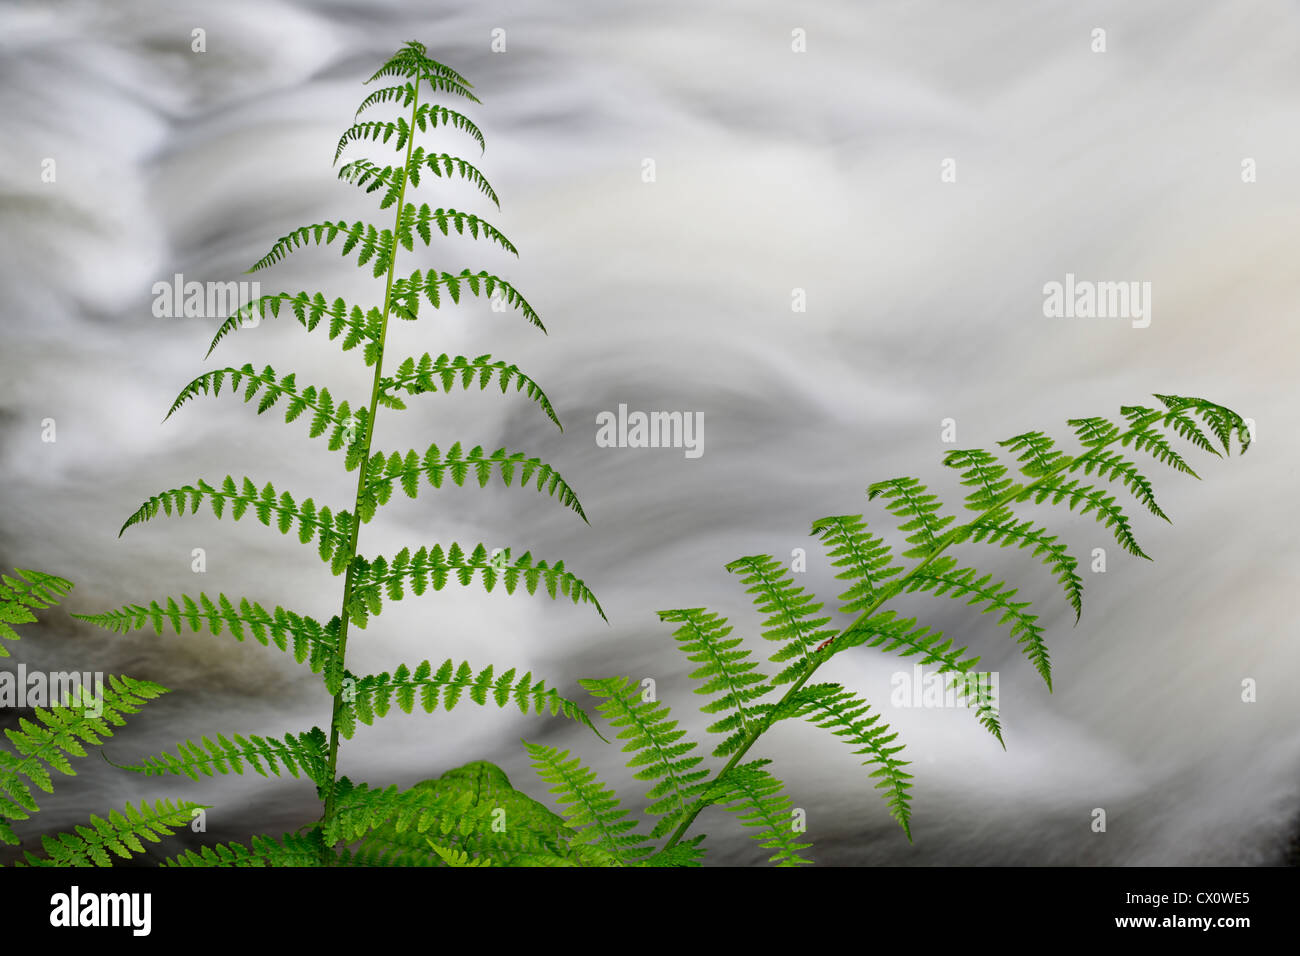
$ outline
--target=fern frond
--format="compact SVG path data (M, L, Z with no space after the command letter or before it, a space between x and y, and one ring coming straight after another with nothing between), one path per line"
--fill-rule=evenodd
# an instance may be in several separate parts
M904 747L900 744L891 746L898 736L887 724L879 723L880 715L872 712L868 704L838 684L829 683L805 686L788 700L786 705L795 716L801 717L858 747L853 753L867 756L862 765L878 767L869 775L877 779L876 788L884 791L890 814L900 825L911 843L911 774L902 769L910 763L895 757Z
M17 754L0 745L0 842L19 843L10 825L11 821L25 820L39 809L32 794L32 785L49 794L53 789L51 769L67 775L76 775L68 757L86 757L85 745L98 746L113 734L112 727L124 726L126 715L137 713L146 702L167 692L165 688L151 682L110 675L100 698L92 697L84 686L76 686L70 699L50 708L35 707L35 720L20 717L18 729L7 728L4 732Z
M238 521L250 508L263 525L270 527L273 521L281 534L287 534L297 521L299 542L307 544L317 541L320 560L331 564L334 574L342 574L350 557L353 520L349 512L340 509L336 514L327 506L317 509L313 499L307 498L299 505L289 492L278 493L269 481L259 490L249 477L244 477L241 489L228 474L218 489L200 478L195 484L167 490L150 497L126 521L119 532L119 537L130 527L152 519L161 510L168 516L185 514L187 504L191 513L197 513L205 496L216 518L224 517L225 506L229 501L232 520Z
M346 738L352 738L357 720L367 725L388 714L394 702L403 713L410 714L415 706L417 694L424 713L433 713L440 703L449 712L465 697L482 707L491 699L500 708L504 708L513 700L523 714L528 714L530 703L535 714L561 715L583 724L599 735L589 717L578 704L562 696L553 688L547 688L543 680L534 681L530 671L517 678L514 667L495 676L492 664L476 673L467 661L457 667L448 658L435 673L428 659L422 662L412 671L403 663L391 676L388 672L360 677L348 675L353 681L345 695L345 706L339 722L340 733Z
M537 773L550 787L570 828L579 832L574 842L594 844L627 865L649 855L651 848L644 842L646 837L636 831L636 821L625 819L629 811L620 807L618 797L599 780L595 772L584 766L578 758L546 745L537 745L523 741Z
M1074 460L1066 470L1072 472L1082 469L1085 475L1091 475L1095 468L1099 478L1119 480L1127 487L1137 500L1156 516L1168 521L1168 517L1157 504L1151 482L1138 469L1136 464L1126 459L1118 452L1099 452L1095 455Z
M1003 582L992 583L992 575L988 573L976 579L978 572L973 568L957 568L955 558L945 555L935 559L927 566L917 569L905 586L906 591L931 591L940 596L946 595L954 599L968 598L967 604L984 604L982 613L1001 612L999 624L1009 624L1011 636L1024 646L1024 651L1051 691L1050 659L1043 636L1044 632L1036 616L1027 612L1030 602L1015 602L1010 599L1018 593L1016 588L1007 588Z
M396 236L408 252L414 250L414 238L412 233L418 234L426 246L432 243L432 226L436 226L443 236L449 236L449 224L459 235L464 235L467 230L472 238L479 239L481 229L483 238L493 241L512 254L519 255L516 247L495 227L473 214L464 213L452 208L432 208L425 202L418 207L408 202L403 208L396 224Z
M466 268L457 274L432 269L415 271L409 277L395 279L390 301L393 312L401 318L409 321L417 319L422 295L434 308L440 308L443 290L455 304L459 304L463 284L474 296L483 295L490 297L499 289L504 303L520 310L524 319L545 333L546 329L537 313L512 284L483 270L475 273Z
M25 865L36 867L108 867L113 865L113 856L129 860L133 853L145 853L141 838L156 843L192 822L194 810L205 809L204 805L184 801L174 804L169 800L157 800L153 806L143 800L137 808L128 803L124 804L124 813L111 811L107 820L92 814L89 826L76 826L75 831L42 836L42 845L47 856L42 858L29 851L25 852Z
M839 609L846 614L859 614L873 605L888 584L888 579L903 572L903 567L892 563L891 550L881 537L865 533L866 525L861 515L827 516L814 522L810 534L820 536L834 567L847 569L836 575L837 579L856 581L850 589L838 596L843 603Z
M267 836L254 836L249 847L234 842L201 847L198 851L190 850L164 862L163 867L314 867L321 864L321 845L318 837L313 831L303 835L285 834L280 840Z
M494 558L480 542L469 554L454 542L445 552L439 544L429 548L422 547L412 555L406 547L390 560L381 556L371 561L358 557L353 562L353 586L348 604L349 620L364 629L369 616L381 613L383 594L393 601L402 600L408 584L415 595L422 595L430 586L437 592L453 577L463 586L468 586L479 575L486 591L491 592L499 579L510 595L521 585L531 596L542 583L553 600L560 594L569 597L574 604L592 603L603 620L605 615L595 596L580 579L565 569L563 560L550 565L544 560L534 561L529 551L512 560L510 549L501 549Z
M1081 617L1083 582L1077 572L1078 562L1068 551L1067 547L1045 529L1035 526L1032 520L1021 521L1006 508L997 508L991 510L965 527L961 540L970 540L976 543L986 543L1003 547L1014 544L1019 548L1032 547L1034 557L1041 557L1044 563L1052 569L1063 588L1068 602L1075 612L1077 622Z
M661 817L650 834L655 839L667 833L707 787L708 770L694 770L703 760L700 756L687 756L697 746L693 741L685 740L686 732L678 729L666 705L640 699L640 689L627 677L579 680L582 686L603 701L597 708L612 726L619 729L618 739L627 741L622 751L635 754L626 762L629 768L642 768L635 773L636 779L656 782L647 794L651 802L644 811L649 815Z
M779 562L769 555L756 555L739 558L725 566L728 571L739 574L758 611L770 616L762 622L762 635L766 640L786 642L769 660L776 663L794 660L773 679L774 684L791 683L804 673L819 642L834 636L834 632L822 629L831 619L827 617L814 617L824 605L814 602L814 596L794 584L792 574Z
M689 661L703 665L689 675L690 679L704 682L694 693L720 696L701 707L702 712L709 714L725 713L724 717L707 727L708 732L729 734L713 751L714 756L726 756L737 751L749 735L760 730L769 707L761 705L748 706L773 690L765 675L755 672L756 662L747 660L751 651L740 647L741 638L726 639L732 630L725 618L701 608L658 611L661 621L683 624L673 635Z
M413 449L404 455L394 452L387 456L379 452L372 456L367 473L367 481L359 498L359 513L363 523L371 520L377 508L390 500L394 483L399 483L409 498L417 497L421 475L435 489L442 488L445 479L460 487L472 475L480 487L486 487L494 471L508 488L518 473L519 488L525 488L533 480L536 489L554 498L587 521L577 495L554 468L535 457L527 459L522 452L509 453L502 447L489 454L479 445L465 452L460 442L456 442L444 453L437 444L431 444L422 457Z
M382 327L382 314L375 307L365 312L357 305L350 306L341 298L336 298L332 303L326 300L323 294L301 291L295 294L283 293L262 296L245 304L232 313L219 328L209 347L208 356L227 335L244 325L245 321L257 314L259 323L263 318L278 318L282 304L289 303L294 316L308 332L315 330L325 316L329 316L328 334L331 341L346 332L341 347L343 351L348 351L365 341L365 360L368 367L374 364L378 355L377 347Z
M938 496L927 493L927 488L914 478L902 477L874 483L867 490L869 501L882 496L887 502L886 509L896 516L911 519L898 526L900 531L913 532L905 539L915 546L901 555L907 558L924 557L934 552L939 544L945 528L954 520L954 516L942 516L937 514L940 504Z
M502 394L506 394L513 382L516 392L521 391L538 404L550 420L562 431L562 426L548 398L536 382L519 370L517 366L500 361L493 362L488 354L469 359L464 356L449 357L445 352L436 359L426 353L417 361L411 357L404 359L394 374L381 379L379 393L381 402L396 401L398 409L406 406L390 392L400 389L414 395L438 391L439 382L443 392L450 392L458 385L467 391L477 380L480 390L485 390L493 377L497 377Z
M768 860L782 866L795 866L813 863L798 852L810 847L811 843L800 843L795 835L789 797L782 793L783 783L763 769L771 760L758 760L728 768L708 789L706 799L734 813L743 825L760 830L752 837L761 841L759 846L776 851Z
M169 773L198 780L200 775L206 776L234 774L243 775L245 763L263 777L281 776L281 768L296 779L300 772L319 785L324 783L328 744L324 731L314 728L308 732L297 734L286 733L283 741L259 736L234 734L232 740L220 733L215 741L204 735L199 745L189 740L179 743L176 755L165 752L158 756L145 757L137 764L116 766L148 776L161 776Z
M245 637L245 626L259 644L266 646L271 643L280 650L292 654L298 663L308 663L313 672L319 672L329 661L336 645L340 619L336 616L326 625L278 606L270 613L259 603L242 598L237 606L224 594L219 594L216 604L202 592L198 601L184 594L179 602L168 596L165 605L153 600L148 606L130 605L100 614L71 614L75 618L120 633L141 629L148 623L161 636L166 621L178 635L183 633L182 623L188 623L192 633L206 627L217 637L228 627L233 637L241 643Z
M34 623L37 619L31 609L44 609L55 605L74 587L71 582L63 578L41 572L24 569L14 569L14 576L0 575L0 639L17 641L20 635L13 629L12 624ZM5 646L0 643L0 657L10 656Z

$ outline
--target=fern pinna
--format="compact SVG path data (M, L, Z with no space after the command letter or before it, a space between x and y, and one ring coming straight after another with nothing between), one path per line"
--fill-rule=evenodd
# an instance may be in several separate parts
M194 482L153 495L126 520L123 530L158 516L197 512L205 502L217 518L251 516L313 547L333 574L342 576L341 612L324 623L300 613L222 594L171 597L80 618L120 632L143 627L206 630L274 645L318 673L333 700L329 728L269 737L228 733L180 744L176 752L140 760L130 768L148 774L208 775L218 773L303 774L315 783L324 808L319 824L304 836L255 838L249 846L188 855L177 863L338 863L392 859L454 866L465 840L402 842L404 813L431 819L456 810L461 778L400 793L354 784L336 773L341 738L397 709L449 709L464 700L572 718L591 726L584 711L531 674L449 661L396 666L392 673L355 675L346 667L350 629L364 629L385 603L457 582L566 597L604 614L590 589L563 564L507 548L490 554L484 545L436 544L368 558L359 552L361 530L398 489L414 499L422 486L488 484L494 474L506 485L533 486L586 520L576 493L553 467L519 452L462 443L385 453L372 445L378 409L401 411L418 395L493 385L525 394L555 426L560 421L543 390L516 366L487 355L389 358L386 348L390 318L417 322L424 302L435 308L469 297L497 297L542 332L540 317L512 284L488 271L451 273L428 267L399 275L399 257L452 232L518 252L496 227L474 214L410 201L409 193L428 178L462 178L497 205L497 195L480 171L464 159L416 146L416 136L441 125L469 135L483 148L484 136L468 116L425 98L442 95L478 102L464 76L427 56L423 45L410 41L366 82L388 81L364 99L356 114L383 106L403 112L394 120L361 119L342 133L334 161L352 144L388 145L402 156L394 165L359 158L340 167L339 177L376 195L380 210L391 210L389 226L336 220L299 227L281 238L249 271L265 269L305 246L334 244L385 283L381 303L367 308L306 291L259 296L224 319L208 353L241 324L291 313L307 333L321 328L372 371L369 401L341 400L327 388L299 382L296 376L246 364L207 371L182 388L167 417L201 394L219 395L224 386L263 413L280 404L286 422L307 421L309 437L324 437L358 479L351 508L325 506L247 477ZM521 840L518 853L539 853L537 841ZM566 853L564 841L551 842L550 851Z
M807 841L768 759L745 759L762 734L780 720L801 718L838 736L863 758L893 817L911 841L911 776L896 734L862 698L835 682L812 683L813 675L835 656L858 644L909 657L949 675L949 687L974 707L978 721L1005 747L992 681L975 669L979 660L941 633L883 606L901 593L926 592L964 601L998 616L1051 691L1051 666L1043 628L1016 590L944 553L953 545L967 541L1030 550L1054 574L1078 623L1083 589L1077 561L1050 531L1013 513L1017 503L1047 501L1095 517L1129 553L1147 558L1134 538L1131 519L1102 482L1119 482L1151 513L1166 520L1149 481L1124 451L1144 452L1180 472L1199 477L1169 442L1168 431L1213 454L1228 453L1234 432L1243 452L1251 441L1245 420L1227 408L1199 398L1157 395L1162 408L1123 406L1119 423L1102 417L1070 420L1081 449L1068 455L1042 432L1027 432L999 443L1018 459L1012 468L982 448L950 451L943 464L960 472L969 520L943 512L939 498L913 477L874 482L866 491L898 519L906 548L869 531L862 515L834 515L814 521L811 533L821 539L831 564L849 587L838 598L849 625L832 627L832 617L780 562L768 555L744 556L726 566L746 585L763 620L761 635L779 646L768 658L781 669L768 677L725 619L702 608L661 611L662 620L675 624L678 646L696 668L690 675L708 701L701 709L715 719L707 730L722 736L712 755L729 760L714 774L663 704L646 700L628 678L583 682L626 745L638 778L653 782L646 813L655 819L649 834L640 833L616 797L579 759L546 746L528 745L536 766L558 797L582 840L626 864L695 864L702 852L701 836L685 837L700 812L715 803L737 813L779 865L806 864Z

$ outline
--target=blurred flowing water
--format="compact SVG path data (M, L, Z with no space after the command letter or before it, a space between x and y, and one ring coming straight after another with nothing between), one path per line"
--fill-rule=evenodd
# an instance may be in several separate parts
M1144 460L1173 526L1138 515L1138 536L1155 563L1127 557L1099 524L1041 511L1085 561L1085 610L1078 627L1047 571L1027 554L973 547L959 556L1020 586L1046 624L1056 683L1051 695L993 617L936 597L902 604L999 670L1006 753L962 710L891 707L890 679L911 662L859 648L824 670L871 700L905 741L915 776L915 846L905 842L852 751L809 725L781 725L760 749L806 814L816 859L835 864L1258 864L1279 862L1300 807L1300 643L1296 639L1296 210L1300 195L1300 13L1293 3L1090 5L1086 11L1029 3L599 3L183 2L7 3L0 11L2 357L0 361L0 566L46 569L77 583L64 607L84 613L202 591L282 605L325 621L336 612L340 583L290 536L202 514L116 531L148 494L227 473L349 508L355 480L307 429L227 398L197 400L158 424L179 389L205 369L254 362L364 402L370 375L357 358L283 318L231 336L204 362L215 321L152 316L155 281L230 281L298 224L375 217L374 198L335 179L331 152L379 63L410 38L470 78L484 105L464 105L488 138L486 155L453 130L420 141L478 163L503 200L499 212L464 183L428 177L417 200L479 212L517 243L520 259L457 236L399 257L399 269L498 270L539 310L549 336L475 301L396 328L389 354L491 354L519 365L545 388L566 426L562 434L514 392L426 396L379 420L377 448L502 444L552 462L579 492L591 525L534 491L448 489L395 500L362 535L366 555L452 540L564 559L600 596L608 626L587 606L457 588L396 603L351 641L349 665L358 674L446 658L529 670L582 701L581 676L649 677L686 726L704 736L687 667L657 609L708 606L755 640L759 618L725 563L744 554L809 552L803 583L829 603L842 588L807 529L821 515L864 512L875 528L894 526L863 490L872 480L914 474L956 506L965 492L942 466L941 422L955 420L958 447L983 447L1036 427L1066 437L1065 418L1115 414L1156 391L1209 396L1256 420L1259 442L1242 460L1220 461L1191 450L1201 483ZM215 732L279 734L329 722L329 703L315 678L281 653L207 634L118 636L74 621L60 608L26 629L7 666L124 673L171 687L106 748L119 764ZM563 720L467 707L448 714L387 717L343 747L342 771L357 779L406 785L477 757L499 761L517 785L544 799L518 738L573 748L639 807L643 791L611 747ZM56 830L146 796L211 803L207 842L297 829L318 811L303 780L142 778L90 758L58 786L24 834ZM1065 277L1153 283L1152 322L1043 318L1042 286ZM596 446L596 415L619 407L703 413L705 453ZM381 286L331 247L300 252L260 276L264 292L310 290L370 305ZM717 863L753 863L766 855L720 812L701 819ZM1108 550L1106 574L1088 571L1092 548ZM1091 52L1093 27L1107 30L1107 52ZM1107 810L1107 832L1091 832L1093 808ZM1258 702L1241 702L1244 679L1258 682ZM205 29L207 52L191 52L192 29ZM940 182L944 159L956 160L957 182ZM385 146L348 152L386 161Z

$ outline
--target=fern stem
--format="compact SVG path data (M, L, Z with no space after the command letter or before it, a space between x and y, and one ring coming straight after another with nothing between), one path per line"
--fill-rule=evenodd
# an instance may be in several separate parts
M397 238L405 205L404 200L407 183L406 171L409 167L415 139L414 132L419 104L419 91L424 78L417 69L411 117L412 134L408 137L402 183L396 204L393 247L388 266L383 315L377 343L376 359L363 453L360 460L355 501L352 513L354 524L343 591L343 600L335 657L329 666L344 669L349 624L348 609L353 581L353 560L357 553L361 523L360 516L379 401L387 327L392 304L392 294L398 250ZM345 703L341 687L333 699L329 747L326 770L327 788L321 824L322 834L326 831L335 811L335 796L341 719ZM337 860L331 847L322 840L321 865L331 865Z
M779 713L783 705L806 684L818 668L833 656L831 649L836 641L852 632L878 611L880 607L903 590L906 584L935 559L964 532L993 512L1032 492L1049 479L1061 472L1093 457L1106 447L1133 437L1160 419L1173 419L1172 412L1157 413L1134 422L1128 431L1117 434L1109 441L1095 445L1076 458L1063 457L1059 463L1025 487L1015 487L1001 496L969 523L955 527L938 540L932 551L909 571L882 591L881 595L848 626L826 642L824 656L814 662L800 678L794 682L773 709L773 713ZM770 717L746 737L745 741L715 778L714 783L736 767L772 722ZM691 809L664 846L665 850L677 844L684 836L692 823L708 804L702 800Z

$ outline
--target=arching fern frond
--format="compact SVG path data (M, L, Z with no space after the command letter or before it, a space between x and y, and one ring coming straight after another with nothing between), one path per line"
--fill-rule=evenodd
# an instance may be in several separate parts
M345 695L346 707L339 724L342 735L351 739L357 719L367 725L387 715L395 702L402 712L409 714L413 711L418 694L419 704L425 713L433 713L440 703L449 712L464 698L484 707L490 699L500 708L504 708L513 700L523 714L528 714L530 705L535 714L560 715L579 722L596 732L591 720L578 704L562 696L553 688L548 688L542 680L534 681L530 671L518 677L515 667L496 675L492 664L476 673L467 661L455 666L453 660L447 658L435 673L429 660L422 661L413 671L403 664L391 675L387 672L359 677L347 675L353 681Z
M1149 555L1142 551L1133 533L1131 520L1116 501L1115 497L1094 486L1082 486L1079 479L1066 480L1055 474L1039 480L1022 492L1017 500L1024 501L1033 498L1036 504L1040 504L1050 497L1054 506L1066 500L1069 510L1073 511L1077 505L1082 505L1080 515L1092 514L1099 523L1111 530L1116 540L1125 550L1138 557L1150 560Z
M231 739L220 733L215 741L204 735L199 745L189 740L179 743L176 754L165 752L158 756L145 757L137 764L115 766L149 776L161 776L169 773L198 780L200 775L206 776L234 774L243 775L245 763L263 777L280 776L282 769L296 779L300 772L319 785L324 782L327 741L323 731L314 727L310 732L284 735L283 741L256 735L233 734Z
M197 601L183 594L179 603L169 596L164 605L154 600L147 606L135 604L99 614L72 614L76 618L121 634L140 629L149 623L157 634L163 634L164 623L170 623L176 634L182 634L186 622L194 633L206 627L216 637L227 627L238 642L245 639L245 628L260 645L267 646L269 642L285 653L292 653L298 663L308 663L313 672L320 672L329 660L336 643L340 618L336 616L327 624L323 625L311 618L277 606L270 613L259 603L242 598L237 606L225 594L219 594L215 603L203 592Z
M452 578L467 587L478 576L489 593L500 579L508 595L521 585L532 596L543 583L552 600L562 595L570 598L574 604L591 603L604 620L605 615L595 596L580 579L565 569L563 560L550 564L543 560L534 561L529 551L512 560L510 548L502 549L493 557L481 543L468 554L455 542L445 552L440 545L420 549L413 554L405 547L389 561L381 556L371 561L358 557L353 562L353 587L347 608L351 622L364 629L369 616L380 614L384 593L391 600L401 600L408 585L416 596L422 595L430 586L437 592Z
M509 453L503 446L489 454L479 445L465 452L460 442L456 442L444 453L437 444L431 444L422 457L413 449L404 455L394 452L387 456L378 452L371 458L367 482L359 502L359 513L363 522L371 520L377 508L390 500L394 484L399 483L409 498L417 497L421 476L435 489L441 488L445 480L461 487L471 475L480 487L486 487L494 471L508 488L518 475L520 489L532 482L537 490L557 499L564 506L571 509L586 522L587 518L575 493L554 468L535 457L527 459L522 452Z
M763 848L776 850L769 860L780 866L796 866L813 863L799 853L812 845L800 841L794 829L789 797L782 792L784 784L764 769L772 761L758 760L728 768L707 790L707 802L717 804L735 814L743 825L759 830L753 836Z
M705 682L694 691L707 696L720 695L700 708L705 714L726 714L706 729L710 732L728 734L725 740L714 749L713 756L726 756L738 749L748 735L759 730L770 707L754 703L772 690L767 677L755 671L757 663L749 659L750 651L741 647L742 638L727 638L732 630L725 619L702 608L659 611L660 620L683 624L673 635L689 661L703 665L689 675L690 679Z
M0 639L15 641L20 637L11 625L37 622L31 609L44 609L56 605L73 587L71 582L63 578L41 572L24 569L15 569L14 576L0 575ZM0 657L10 656L6 646L0 643Z
M637 832L635 820L626 819L629 811L620 807L617 795L601 782L593 770L584 766L578 758L550 746L533 744L523 741L537 773L550 787L570 828L579 832L573 843L590 843L602 849L626 865L631 865L651 852L644 835Z
M143 800L137 808L126 802L123 813L111 811L107 820L92 814L89 826L76 826L75 831L42 836L41 841L46 857L39 857L29 851L25 851L25 865L36 867L108 867L113 865L113 857L127 859L146 850L140 838L155 843L189 825L196 810L206 809L203 805L187 801L158 800L152 806Z
M562 426L548 398L535 381L520 371L516 365L491 360L491 355L485 354L471 359L464 356L450 357L445 353L434 359L427 352L417 361L412 357L405 358L392 376L380 380L380 401L386 403L384 395L399 403L390 407L405 408L404 403L390 394L399 389L414 395L437 391L440 383L443 392L451 392L457 385L468 391L476 381L480 389L484 391L495 376L498 380L502 394L506 394L513 382L516 391L524 391L562 431Z

